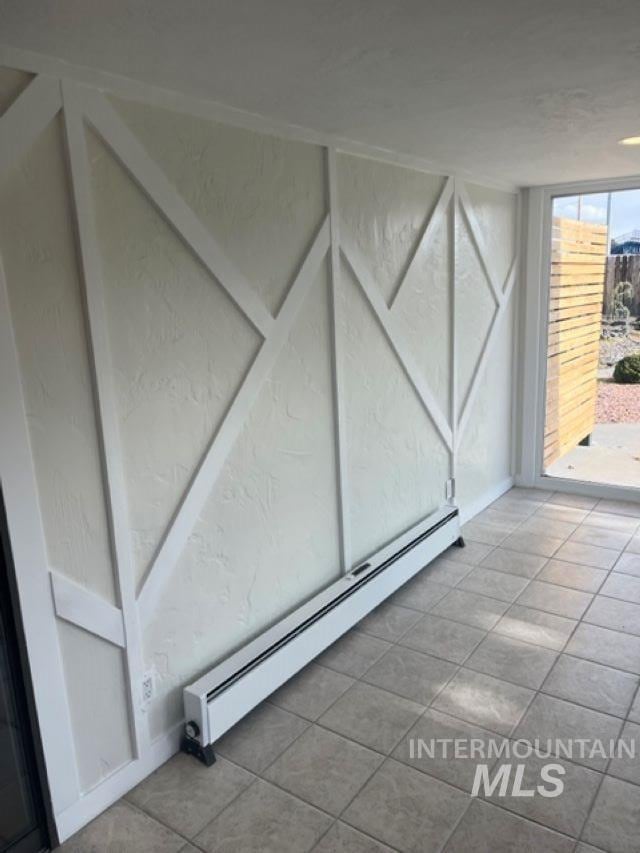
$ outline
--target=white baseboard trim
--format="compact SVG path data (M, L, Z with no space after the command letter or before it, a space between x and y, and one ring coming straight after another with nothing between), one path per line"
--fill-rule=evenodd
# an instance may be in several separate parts
M60 844L112 805L175 754L179 749L183 725L182 722L169 732L151 743L147 752L142 758L129 762L84 795L75 803L61 813L55 816L55 820Z
M514 480L513 476L509 476L496 484L487 490L478 497L469 502L460 505L460 518L461 524L467 523L488 506L512 488L514 484Z

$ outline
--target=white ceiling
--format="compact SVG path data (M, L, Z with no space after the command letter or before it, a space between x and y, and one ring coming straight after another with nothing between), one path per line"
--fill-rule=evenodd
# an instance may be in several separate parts
M640 134L640 0L21 0L0 0L0 42L196 96L204 97L261 114L429 160L446 170L458 170L522 185L640 174L640 148L623 148L615 143L623 136Z

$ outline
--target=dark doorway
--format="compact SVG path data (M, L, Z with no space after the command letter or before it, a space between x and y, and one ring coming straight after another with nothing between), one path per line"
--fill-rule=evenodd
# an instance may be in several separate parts
M43 792L44 780L39 750L39 738L35 732L35 720L28 681L25 677L26 657L18 614L14 569L10 551L4 504L0 492L0 853L32 853L49 849L48 821Z

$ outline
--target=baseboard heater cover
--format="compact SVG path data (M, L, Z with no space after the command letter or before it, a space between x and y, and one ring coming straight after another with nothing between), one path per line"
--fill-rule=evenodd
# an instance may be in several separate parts
M452 544L461 543L459 513L456 506L446 505L423 520L236 652L184 689L185 729L182 748L210 765L214 761L213 744L243 717L333 643Z

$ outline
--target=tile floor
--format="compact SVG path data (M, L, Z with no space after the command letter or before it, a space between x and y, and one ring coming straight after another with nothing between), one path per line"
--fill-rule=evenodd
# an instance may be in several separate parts
M389 850L458 853L515 851L635 853L640 850L640 758L527 758L523 786L536 786L542 766L551 760L563 767L565 790L561 797L470 797L476 761L411 755L410 739L470 737L497 740L541 737L634 738L640 745L640 506L515 488L465 526L466 549L451 548L217 743L218 763L208 769L182 754L173 758L128 795L62 846L65 853L148 853L243 853L247 851L282 853L382 853Z

